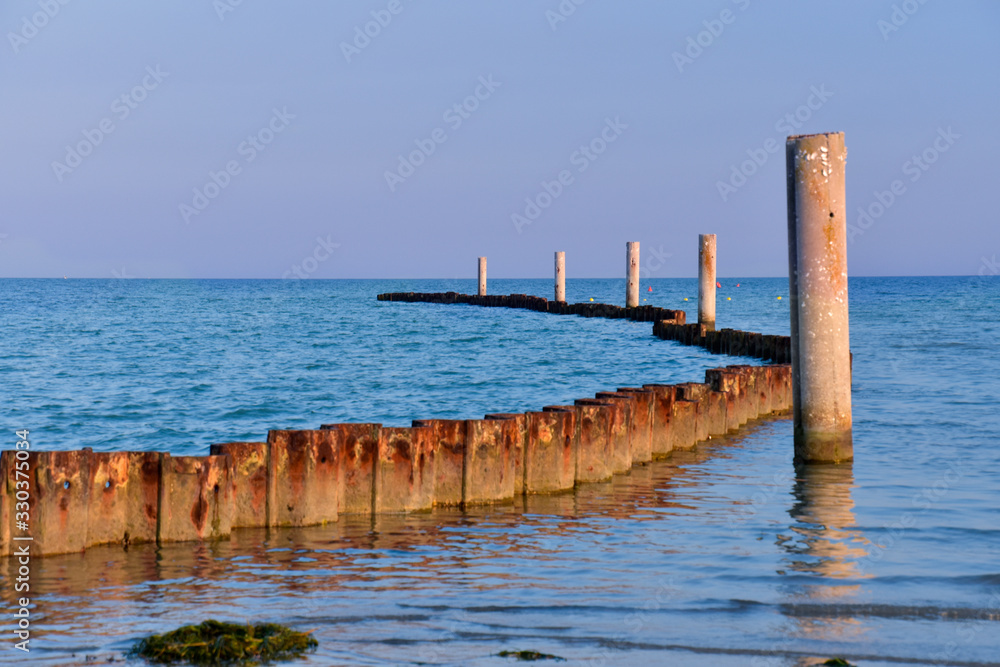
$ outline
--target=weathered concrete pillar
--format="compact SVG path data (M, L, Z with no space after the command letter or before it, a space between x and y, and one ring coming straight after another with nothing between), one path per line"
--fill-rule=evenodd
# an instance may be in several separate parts
M375 478L375 513L405 512L431 509L434 503L433 442L433 430L428 426L381 428L378 448L378 463Z
M554 300L557 302L566 302L565 289L565 252L557 251L555 254L555 296Z
M90 455L86 542L87 546L115 543L124 545L156 541L159 482L159 454L155 452L95 452Z
M485 415L485 419L509 419L514 421L517 425L518 436L514 441L512 453L514 486L514 496L520 496L524 494L525 464L528 435L527 421L525 413L493 413Z
M612 457L611 462L612 472L616 474L625 474L632 468L631 449L632 422L635 403L635 399L632 395L614 392L598 392L594 398L611 403L614 408L611 426Z
M709 331L715 330L716 314L716 285L717 281L716 262L716 234L699 234L699 268L698 323L706 326Z
M444 506L457 506L463 502L463 493L466 435L466 420L413 420L413 426L417 427L426 426L432 429L431 441L432 455L434 459L434 504Z
M342 480L342 442L335 430L322 429L318 430L273 430L268 433L268 526L307 526L336 521L339 517L340 501L343 495Z
M375 486L375 470L381 425L374 423L321 424L321 430L334 431L336 441L340 443L341 465L340 513L349 514L372 514L374 510Z
M695 446L698 441L698 402L684 399L676 399L673 404L673 412L671 418L671 425L672 449L677 450L690 449Z
M551 493L572 489L575 485L576 461L576 453L574 437L576 422L576 412L569 410L548 410L540 412L530 412L526 413L527 431L524 489L526 494Z
M465 475L463 504L471 505L506 501L513 499L515 482L514 477L514 452L520 432L517 422L512 419L486 419L482 420L467 420L464 474Z
M640 257L640 245L638 241L627 242L627 253L626 272L627 282L626 307L635 307L639 305L639 279Z
M13 553L27 544L32 555L44 555L78 552L86 548L89 496L90 487L88 483L91 449L62 452L42 452L22 450L4 450L0 456L0 486L3 490L6 519L9 523L3 533L7 553ZM17 503L28 503L29 528L27 532L19 528L18 512L24 512L24 506ZM32 541L22 541L15 538L30 536ZM28 478L16 475L18 470Z
M487 257L478 257L478 296L486 296L487 292Z
M263 527L267 525L267 496L268 444L263 442L233 442L210 445L210 454L215 456L230 455L233 467L233 506L232 527Z
M789 137L786 146L786 165L788 192L790 296L795 394L794 424L795 458L798 462L840 462L853 460L851 397L845 184L846 151L843 132Z
M613 407L609 402L595 399L581 399L574 402L580 427L580 434L577 453L576 480L579 483L603 481L612 478L612 452L611 435Z
M169 453L161 453L160 458L160 472L157 537L158 543L228 538L231 532L233 508L232 483L232 462L228 455L199 457L191 456L172 457Z
M676 399L676 389L675 385L653 384L647 384L642 387L653 392L652 420L652 455L654 459L659 459L669 457L672 451L671 421L673 412L673 403Z
M627 388L618 388L618 392L634 396L636 400L632 422L633 428L633 434L631 442L632 463L649 463L652 459L653 415L654 392L649 389L625 387Z

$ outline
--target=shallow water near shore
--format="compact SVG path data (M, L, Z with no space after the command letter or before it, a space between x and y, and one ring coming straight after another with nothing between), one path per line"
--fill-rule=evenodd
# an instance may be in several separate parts
M314 632L321 646L301 664L508 664L500 650L535 650L564 657L572 664L809 665L840 655L859 665L919 664L1000 665L1000 409L1000 280L993 278L852 278L851 299L856 462L851 466L794 470L788 417L753 423L742 432L569 494L522 499L510 505L370 519L344 518L335 525L276 531L241 530L222 543L93 548L84 553L32 562L32 664L86 664L87 656L120 657L137 637L201 620L276 621ZM0 280L9 324L0 343L0 382L8 430L29 428L36 449L140 449L204 455L212 442L265 439L268 428L312 428L334 421L373 421L405 426L414 418L477 418L488 412L533 410L628 384L703 380L704 369L743 361L655 339L649 323L563 317L516 310L375 302L379 291L474 291L474 281L86 281ZM718 326L787 334L787 279L722 279ZM696 313L696 281L652 279L646 303ZM622 303L624 280L569 280L568 300ZM492 280L490 292L550 295L550 280ZM0 589L11 606L13 568L0 563ZM0 652L0 663L18 663L24 656L11 648Z

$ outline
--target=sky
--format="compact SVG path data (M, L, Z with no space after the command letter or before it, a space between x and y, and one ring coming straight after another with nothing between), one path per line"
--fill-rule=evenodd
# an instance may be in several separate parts
M567 252L567 277L622 277L626 241L640 241L643 266L651 277L696 276L698 233L717 233L719 276L787 276L787 233L783 143L789 134L843 131L847 142L848 269L852 275L972 275L1000 252L1000 222L995 202L1000 106L1000 3L983 0L843 0L836 2L718 0L695 2L568 0L449 2L430 0L191 0L182 3L87 0L5 0L0 7L0 184L0 277L176 278L472 278L480 255L488 257L491 278L551 277L554 250Z

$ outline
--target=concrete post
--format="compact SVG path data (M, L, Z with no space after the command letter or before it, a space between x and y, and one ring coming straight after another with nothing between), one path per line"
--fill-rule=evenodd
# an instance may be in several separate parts
M565 291L565 252L557 251L555 254L555 302L566 302Z
M626 307L635 307L639 305L639 262L640 244L636 241L631 242L627 242L627 259L626 268L627 282Z
M789 137L786 144L786 163L788 198L792 356L795 409L794 414L795 459L799 462L840 462L853 460L850 368L845 185L845 150L843 132Z
M478 257L478 296L486 296L487 292L486 290L487 270L487 257Z
M698 306L698 323L705 325L709 331L715 331L716 311L716 234L699 234L699 283Z

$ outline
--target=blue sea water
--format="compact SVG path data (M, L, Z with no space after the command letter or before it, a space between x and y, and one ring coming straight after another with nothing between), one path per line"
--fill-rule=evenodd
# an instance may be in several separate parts
M530 649L563 656L575 664L812 665L838 654L857 664L1000 664L1000 278L853 278L850 283L856 462L851 466L794 471L789 420L760 421L741 433L570 494L529 499L501 507L338 522L333 526L273 532L239 531L225 543L93 548L84 554L36 560L32 565L35 609L32 663L72 664L118 656L140 635L208 617L283 622L315 631L321 649L302 664L507 664L497 651ZM342 420L407 425L415 418L466 418L564 403L621 385L702 380L704 369L743 361L652 338L650 324L462 306L376 302L377 292L475 290L473 280L270 281L12 280L0 280L5 328L0 341L0 400L11 447L16 429L30 429L35 449L167 450L177 454L204 454L213 442L264 439L269 428L308 428ZM724 279L718 302L719 326L787 334L787 279ZM654 279L642 285L648 304L697 312L695 280ZM568 280L568 300L623 303L624 280ZM490 292L550 295L550 280L491 280ZM13 569L0 565L2 599L12 601ZM24 658L12 650L0 650L0 663Z

